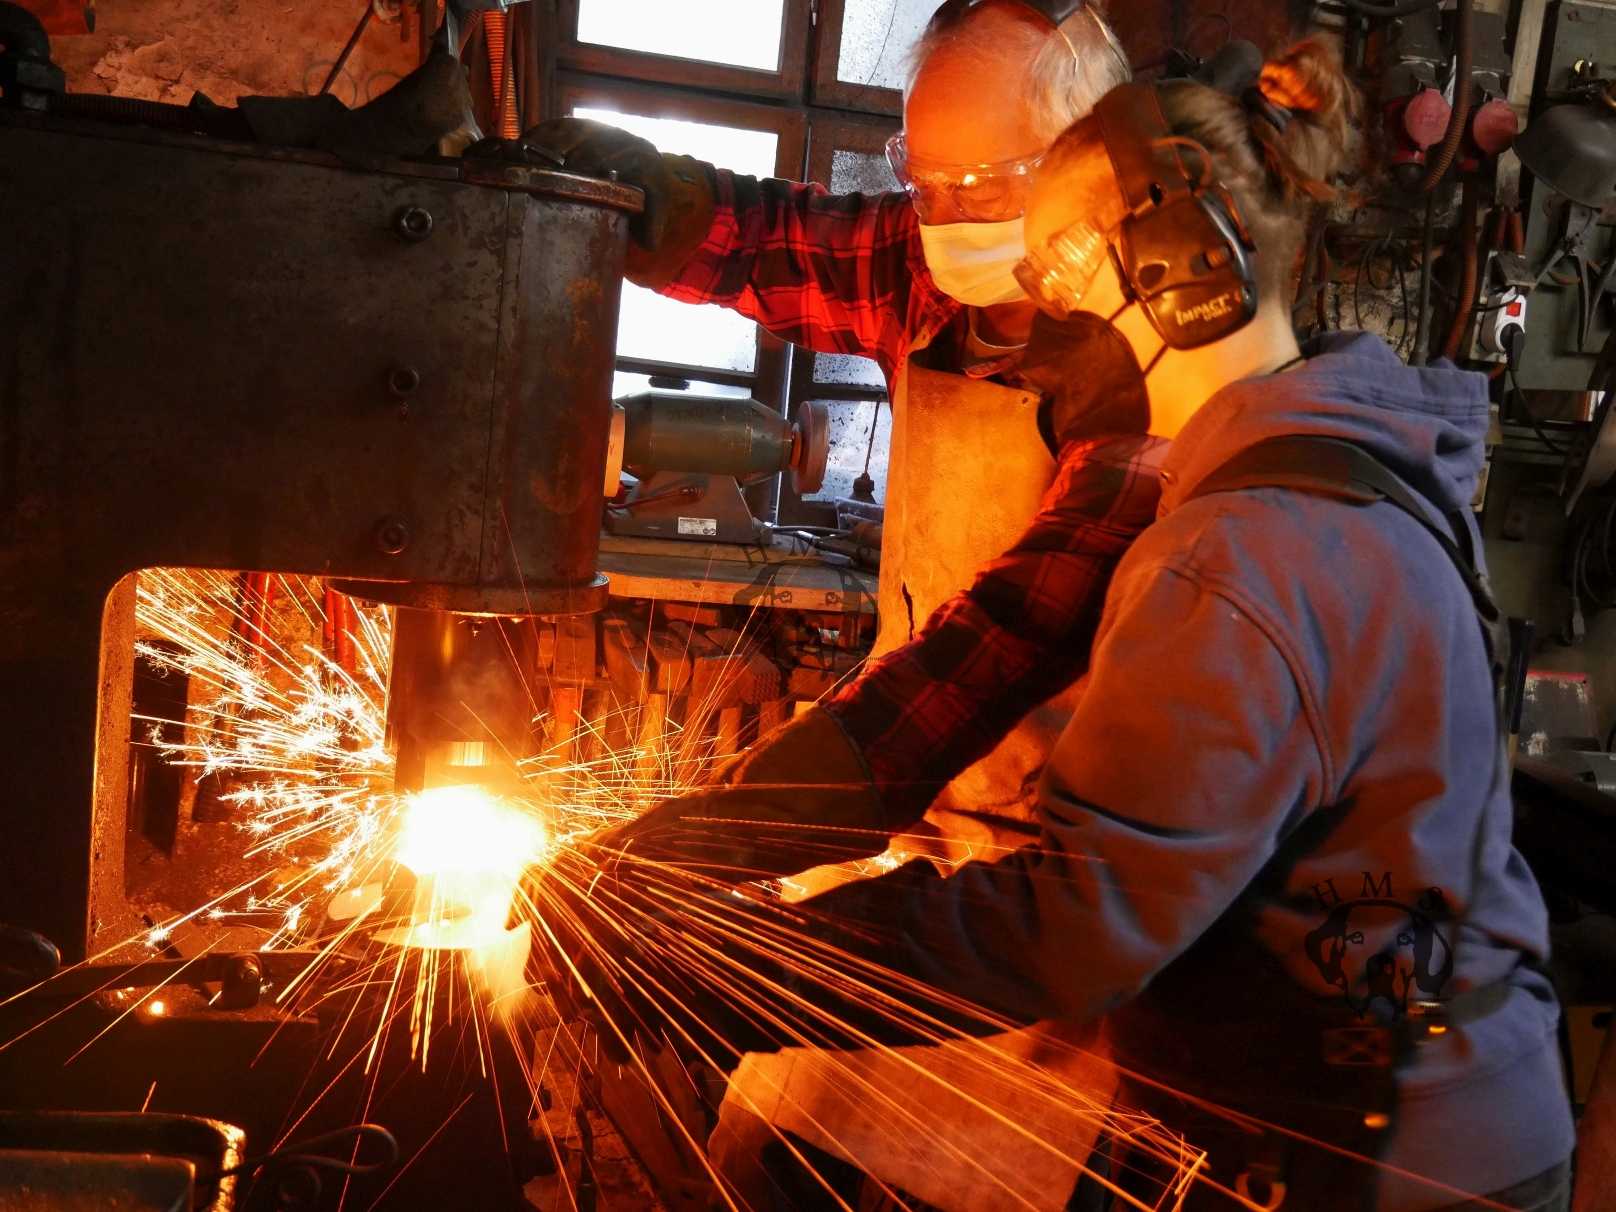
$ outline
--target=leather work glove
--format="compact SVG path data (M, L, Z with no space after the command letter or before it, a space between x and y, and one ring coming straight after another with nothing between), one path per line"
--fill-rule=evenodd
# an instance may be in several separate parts
M896 820L887 810L857 747L833 716L817 707L801 715L764 742L733 760L706 789L660 804L636 820L617 826L591 841L604 864L613 852L675 867L722 882L738 883L793 874L821 865L875 856L887 849L891 836L913 825L913 820Z
M630 221L631 239L626 276L637 285L659 290L670 283L711 231L716 207L716 174L712 166L695 158L662 153L648 141L612 125L587 119L563 116L538 123L515 141L513 150L530 164L547 164L567 173L604 178L615 172L617 181L640 189L645 195L644 211Z
M1145 378L1127 338L1102 317L1078 310L1065 320L1057 320L1042 312L1037 316L1017 374L1043 395L1038 418L1040 432L1053 455L1058 459L1060 450L1070 441L1102 436L1148 433L1151 417Z

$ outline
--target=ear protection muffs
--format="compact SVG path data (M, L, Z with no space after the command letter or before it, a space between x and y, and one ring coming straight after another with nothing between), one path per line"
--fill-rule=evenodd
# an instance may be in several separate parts
M1199 144L1170 132L1153 85L1130 84L1113 89L1095 107L1100 129L1129 211L1110 247L1128 301L1139 305L1167 345L1176 350L1190 350L1221 340L1248 324L1257 315L1258 291L1251 256L1255 249L1230 193L1214 178L1210 156ZM1192 177L1184 162L1185 154L1200 161L1198 175Z

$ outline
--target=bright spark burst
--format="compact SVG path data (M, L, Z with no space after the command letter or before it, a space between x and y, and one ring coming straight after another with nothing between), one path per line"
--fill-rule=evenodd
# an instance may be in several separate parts
M312 899L340 892L384 856L401 803L391 790L392 760L385 747L385 708L391 628L387 611L362 608L353 611L351 667L345 667L311 642L287 642L281 630L247 616L234 575L163 568L141 573L137 599L138 652L159 667L181 672L190 679L192 707L184 741L166 746L172 761L195 771L200 787L223 786L216 798L239 814L244 839L243 856L307 854L313 858L300 875L269 894L253 897L249 909L283 911L285 923L268 945L283 945L294 937ZM317 637L323 624L319 592L310 578L277 578L284 596ZM155 733L162 721L147 721Z
M192 689L185 740L165 744L170 760L193 771L200 790L228 806L243 834L242 858L277 857L288 860L271 887L208 911L211 920L229 919L233 911L280 912L283 921L265 948L307 944L309 930L362 917L353 911L365 888L387 883L395 861L420 877L421 886L449 887L495 873L482 892L478 921L496 916L491 899L502 886L507 904L522 868L539 857L545 846L543 820L563 843L629 811L620 787L645 764L632 755L605 753L588 762L563 762L551 751L524 764L525 788L516 800L498 800L472 787L435 788L415 797L393 792L393 756L387 749L386 700L393 628L389 610L349 603L345 664L316 642L291 638L300 625L317 639L326 626L319 583L311 578L275 577L279 621L244 608L236 576L195 570L157 569L141 574L137 602L138 652L155 665L187 675ZM406 938L395 931L380 940L440 948L478 945L488 930L417 923L426 928ZM161 720L144 720L151 736L158 740ZM149 941L160 944L168 931L159 926ZM653 763L663 771L679 765L664 758Z
M433 788L411 798L403 814L403 828L395 859L414 873L417 881L410 926L380 933L377 941L435 949L482 949L505 942L507 920L519 878L527 867L542 860L544 831L531 816L472 786Z
M621 899L572 842L698 783L717 755L695 704L683 731L659 707L642 707L614 748L601 720L553 730L545 752L520 764L525 785L517 798L498 798L475 786L435 788L415 797L394 795L385 710L392 628L386 609L354 609L342 658L244 606L234 575L161 569L141 574L138 603L139 649L149 660L187 674L193 687L185 740L167 748L236 811L245 856L288 859L267 886L244 885L186 916L227 921L243 911L277 916L279 924L262 948L314 947L336 964L331 978L320 961L276 996L284 1006L348 997L326 1056L356 1047L374 1098L391 1031L407 1032L409 1056L425 1071L435 1030L456 1027L488 1074L496 1068L491 1040L500 1031L528 1039L516 1049L531 1102L539 1101L548 1065L572 1063L563 1055L535 1054L534 1035L547 1015L526 976L530 941L575 938L593 973L671 1015L660 1044L717 1072L735 1064L694 1021L692 999L707 996L783 1044L812 1047L834 1039L897 1057L881 1040L894 1026L935 1043L964 1043L956 1027L905 1003L915 983L797 934L790 916L670 871L642 870L642 892ZM1082 1108L1085 1117L1193 1174L1200 1156L1158 1126L1104 1101ZM1056 1079L977 1048L972 1064L1039 1097L1067 1101L1078 1095ZM277 576L283 615L298 612L316 637L325 623L317 581ZM847 1064L842 1079L854 1096L904 1117L898 1101ZM640 1050L630 1047L631 1063L670 1124L680 1117ZM802 991L818 984L851 1011L845 1020ZM602 1036L634 1041L635 1024L606 1021ZM956 998L940 1002L955 1018L981 1014ZM896 865L903 856L890 854L869 863L870 875ZM525 877L538 863L549 873L551 891ZM150 934L160 946L176 923L166 923ZM915 1070L907 1083L948 1082ZM506 930L514 896L520 926ZM921 1003L940 1005L934 990Z

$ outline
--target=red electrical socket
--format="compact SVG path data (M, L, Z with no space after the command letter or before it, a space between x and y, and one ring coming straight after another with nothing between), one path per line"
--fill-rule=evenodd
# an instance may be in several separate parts
M1443 140L1451 114L1451 107L1438 90L1428 88L1407 97L1396 98L1386 104L1384 111L1386 130L1393 143L1391 163L1394 167L1405 164L1423 166L1426 161L1426 150Z
M1519 131L1519 123L1514 110L1504 99L1493 98L1473 111L1467 128L1460 165L1460 172L1470 172L1479 168L1483 160L1496 156L1508 148Z

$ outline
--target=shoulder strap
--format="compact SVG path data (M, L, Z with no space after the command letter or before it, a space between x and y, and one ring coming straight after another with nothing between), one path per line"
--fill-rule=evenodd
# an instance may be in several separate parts
M1403 481L1361 447L1342 440L1308 436L1289 436L1270 439L1248 448L1207 475L1185 499L1194 499L1214 493L1261 487L1274 487L1334 497L1356 504L1391 503L1419 523L1440 545L1465 583L1478 614L1489 625L1499 621L1500 614L1484 575L1477 569L1469 527L1462 516L1449 515L1453 533L1433 521L1420 499Z

